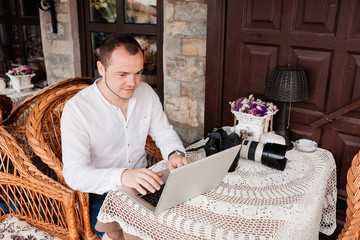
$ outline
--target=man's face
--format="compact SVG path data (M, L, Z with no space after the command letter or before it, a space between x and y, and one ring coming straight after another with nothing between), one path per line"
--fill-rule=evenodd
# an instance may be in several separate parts
M125 47L118 47L114 49L108 63L106 70L99 60L97 64L100 75L105 79L110 89L123 99L128 99L132 97L134 93L140 82L142 74L144 61L142 52L139 50L135 55L131 55L126 51Z

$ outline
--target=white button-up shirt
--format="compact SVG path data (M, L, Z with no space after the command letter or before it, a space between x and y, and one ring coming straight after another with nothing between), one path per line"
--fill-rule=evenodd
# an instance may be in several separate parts
M157 95L148 84L141 82L134 94L129 100L126 119L119 108L109 103L101 93L96 83L82 90L67 102L62 113L61 124L63 172L66 182L72 189L91 193L102 194L121 185L121 175L124 170L147 167L146 154L144 148L148 133L155 140L157 145L161 150L162 156L166 159L170 152L176 149L186 152L180 139L169 123Z

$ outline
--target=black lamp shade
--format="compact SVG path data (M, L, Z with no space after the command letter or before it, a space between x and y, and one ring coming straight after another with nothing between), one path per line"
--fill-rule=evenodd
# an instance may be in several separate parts
M278 101L289 102L297 102L302 101L307 99L308 95L308 90L307 79L305 74L304 69L300 68L301 67L286 65L288 66L278 66L274 68L271 74L265 90L265 95L270 98Z

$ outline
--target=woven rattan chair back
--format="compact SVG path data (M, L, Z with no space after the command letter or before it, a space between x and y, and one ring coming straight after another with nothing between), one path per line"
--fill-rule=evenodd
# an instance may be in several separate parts
M70 189L65 182L62 172L61 136L60 127L60 121L63 108L67 101L81 90L93 83L93 81L83 82L78 82L74 83L73 78L65 81L61 88L54 88L46 90L34 105L27 120L26 129L26 133L29 143L33 150L41 159L45 163L54 171L59 182ZM87 193L75 191L75 200L77 204L76 210L76 220L80 234L85 239L98 239L98 238L91 228L89 205L89 197Z
M359 239L360 227L360 150L359 153L353 158L352 162L347 174L347 182L346 186L347 198L347 204L346 217L345 224L341 232L338 237L338 240L350 240Z
M12 99L5 95L0 95L0 125L1 125L3 120L7 118L11 113L13 106L13 104Z
M46 176L33 165L19 146L16 141L4 128L0 126L0 221L9 215L15 216L42 230L47 232L51 235L64 239L79 239L79 235L76 227L75 216L75 210L74 192L68 189L57 182Z
M33 95L27 98L14 109L8 116L3 118L4 121L2 123L3 127L16 139L19 145L23 150L27 156L34 164L41 171L52 178L56 177L55 173L42 162L39 158L33 151L31 147L28 142L25 131L26 123L32 109L37 101L46 93L50 91L54 91L57 89L61 89L66 86L72 85L83 84L91 84L95 81L91 78L85 77L79 77L77 78L72 78L65 81L62 81L46 87ZM8 111L9 102L1 101L0 108L7 109L7 113Z
M160 149L157 147L155 141L152 139L150 135L148 135L146 141L145 150L147 154L147 158L148 166L151 166L163 159Z

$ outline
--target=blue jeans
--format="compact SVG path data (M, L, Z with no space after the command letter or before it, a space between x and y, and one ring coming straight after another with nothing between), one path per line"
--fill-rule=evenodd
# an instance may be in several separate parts
M107 194L108 193L101 195L90 193L89 196L90 213L91 225L96 235L101 239L104 234L103 232L100 232L95 229L95 226L97 222L97 217L101 207L104 201Z

